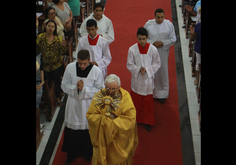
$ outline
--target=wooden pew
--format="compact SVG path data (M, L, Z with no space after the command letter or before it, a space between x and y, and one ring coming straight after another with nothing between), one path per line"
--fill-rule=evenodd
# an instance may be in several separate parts
M43 131L41 134L40 125L40 119L39 108L36 108L36 152L41 141L43 136Z
M50 122L51 122L52 119L54 114L57 107L56 103L55 88L55 84L53 80L51 81L49 85L48 84L48 80L45 80L45 83L43 87L43 92L40 105L40 109L45 109L46 115L46 120Z
M90 11L89 7L90 9L89 4L89 0L80 0L80 2L81 6L85 8L85 18L89 16L90 15Z
M77 22L79 20L75 21L74 17L72 21L72 25L73 39L73 51L77 51L76 50L78 43L78 38L77 31L78 33ZM72 58L73 60L73 57Z
M186 11L185 27L185 31L186 39L188 39L189 25L190 27L191 23L196 23L196 21L193 21L191 18L191 16L193 16L189 11L185 9Z
M190 33L189 43L188 47L189 53L189 57L192 57L194 49L194 39L192 38L192 34ZM195 27L196 25L196 23L191 23L192 27Z

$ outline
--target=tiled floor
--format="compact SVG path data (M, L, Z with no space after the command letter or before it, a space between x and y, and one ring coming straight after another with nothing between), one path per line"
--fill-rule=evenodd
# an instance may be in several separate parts
M191 65L190 61L192 58L188 56L188 49L189 39L186 39L185 35L185 31L182 27L183 25L182 12L180 7L178 6L182 4L182 0L175 0L176 2L176 7L178 18L179 30L181 46L184 71L186 84L187 94L189 109L190 119L192 131L192 135L194 147L195 159L196 165L201 165L201 133L199 130L198 112L199 110L199 103L197 102L196 87L194 84L195 77L192 77L191 72Z
M183 63L187 93L188 102L190 118L192 133L195 157L196 165L201 165L201 134L199 130L198 112L199 108L199 104L197 101L196 91L196 87L193 82L194 82L195 78L191 76L191 65L190 61L191 59L188 55L188 45L189 40L185 38L185 33L184 35L185 30L182 28L183 24L182 14L181 9L179 6L181 4L182 0L175 0L176 2L176 7L178 18L179 30L181 46ZM45 135L43 137L38 149L36 153L36 164L38 165L39 164L45 148L52 129L58 114L60 108L58 107L55 112L54 116L51 122L47 122L45 118L45 114L41 112L41 123L45 125L47 127L43 130L45 131ZM52 164L53 159L57 149L62 132L63 129L61 129L61 133L60 133L53 153L51 157L51 160L49 164ZM73 55L76 59L76 51L74 51ZM64 128L64 124L61 127Z

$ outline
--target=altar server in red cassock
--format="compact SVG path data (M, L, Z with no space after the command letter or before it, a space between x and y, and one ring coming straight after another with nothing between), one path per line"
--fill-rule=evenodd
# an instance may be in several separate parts
M130 71L132 75L131 80L131 96L136 109L136 119L137 123L143 123L147 131L151 131L151 125L155 125L155 120L153 102L154 75L160 67L161 65L160 57L157 49L151 44L147 43L148 35L147 31L144 27L140 27L137 32L138 43L131 46L128 51L127 63L127 67L129 71Z

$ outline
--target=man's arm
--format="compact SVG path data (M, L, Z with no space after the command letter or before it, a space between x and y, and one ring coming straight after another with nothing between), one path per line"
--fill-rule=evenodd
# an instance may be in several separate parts
M102 58L100 60L96 61L97 64L100 69L103 70L109 65L112 59L110 51L108 42L107 42L103 44L102 54Z

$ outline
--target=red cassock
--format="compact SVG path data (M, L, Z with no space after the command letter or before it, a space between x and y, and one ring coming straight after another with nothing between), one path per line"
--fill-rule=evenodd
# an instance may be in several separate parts
M153 94L145 96L141 95L140 95L136 93L131 90L131 96L136 109L136 121L137 123L141 123L145 124L154 125L155 123L154 109L153 100Z

